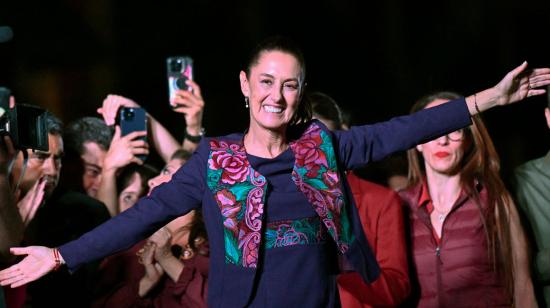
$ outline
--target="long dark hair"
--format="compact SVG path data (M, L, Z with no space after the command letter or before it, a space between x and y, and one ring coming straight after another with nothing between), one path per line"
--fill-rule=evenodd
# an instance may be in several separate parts
M300 96L298 108L293 118L288 125L292 125L309 121L312 117L312 110L311 105L307 100L303 100L302 95L305 88L306 66L305 59L301 50L296 43L286 37L280 36L274 36L266 39L258 44L252 51L248 59L245 70L247 78L250 78L251 68L257 65L261 56L264 52L279 51L293 56L298 62L301 69L299 87L300 85Z
M503 278L504 284L510 296L513 296L513 286L514 278L509 211L514 206L511 196L500 177L500 160L489 134L480 116L476 115L472 117L473 124L465 130L464 144L466 148L460 167L460 183L462 188L468 195L472 196L479 209L488 242L489 255L495 271ZM415 186L423 181L425 174L423 159L416 149L410 149L407 154L409 163L409 170L408 177L410 186ZM450 100L460 98L459 94L451 92L438 92L419 99L412 108L411 113L424 109L430 103L437 99ZM488 194L489 210L493 210L493 215L488 215L487 220L481 211L481 201L479 193L476 187L478 183L484 186Z

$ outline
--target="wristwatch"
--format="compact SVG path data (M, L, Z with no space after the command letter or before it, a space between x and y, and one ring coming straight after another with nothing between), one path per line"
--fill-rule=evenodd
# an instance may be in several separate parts
M184 138L194 143L199 143L205 133L205 130L202 126L200 129L199 135L190 135L187 131L187 129L184 130Z

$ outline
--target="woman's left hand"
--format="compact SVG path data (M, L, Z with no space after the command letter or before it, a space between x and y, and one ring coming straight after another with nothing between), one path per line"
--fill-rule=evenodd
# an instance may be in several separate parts
M527 62L526 61L506 75L494 88L498 95L496 102L497 105L505 105L525 99L527 97L538 95L546 93L546 89L537 89L550 84L550 68L541 68L530 70L526 70L527 66Z

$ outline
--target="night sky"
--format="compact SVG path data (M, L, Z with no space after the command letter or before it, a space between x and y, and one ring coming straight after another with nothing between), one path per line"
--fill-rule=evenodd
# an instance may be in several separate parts
M206 105L204 123L208 135L218 135L244 130L247 125L247 115L239 86L238 75L252 47L268 35L281 34L293 38L303 49L306 58L308 88L329 94L351 113L355 124L375 122L406 113L417 98L437 90L453 90L468 95L494 85L509 71L526 59L533 66L550 66L550 0L522 1L513 0L411 1L363 1L355 0L311 1L141 1L74 0L56 1L5 1L0 2L0 25L11 25L15 34L13 42L0 44L0 85L12 89L18 102L35 104L50 110L67 123L80 116L94 115L106 94L115 93L134 99L165 124L176 137L181 138L184 125L182 116L171 111L168 106L165 57L175 55L189 55L195 60L195 78L201 86ZM513 167L529 159L544 155L550 148L550 140L543 113L546 97L528 99L525 103L486 112L484 118L503 161L503 173L506 178Z

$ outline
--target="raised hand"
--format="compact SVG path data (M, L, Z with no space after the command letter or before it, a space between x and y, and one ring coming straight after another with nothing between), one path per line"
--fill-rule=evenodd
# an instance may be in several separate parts
M499 95L499 97L496 102L497 105L506 105L514 102L519 101L531 96L540 95L546 93L546 89L537 89L550 84L550 68L541 68L530 70L526 70L527 66L527 62L526 61L508 73L494 88Z
M132 132L125 136L121 137L121 131L119 126L115 126L115 132L108 151L104 159L104 163L103 170L116 170L132 163L142 164L144 162L136 156L143 154L146 155L149 153L147 142L138 138L146 135L146 131L138 132Z
M21 217L25 226L27 226L34 217L39 207L44 199L46 183L47 182L44 177L40 177L26 194L17 204Z
M128 107L139 108L140 106L134 101L125 97L117 95L110 94L103 100L102 107L97 109L97 112L102 115L105 122L108 126L114 125L115 123L117 113L120 107Z
M202 124L202 118L205 104L201 94L201 90L198 84L192 80L187 80L186 84L192 88L192 91L180 90L177 91L175 97L170 99L170 103L176 112L183 113L185 118L188 133L192 135L199 135Z
M54 255L54 249L41 246L28 246L30 247L18 248L11 248L10 252L15 255L27 255L22 261L4 270L0 271L0 286L10 286L13 288L23 285L36 280L42 277L54 269L57 266Z

